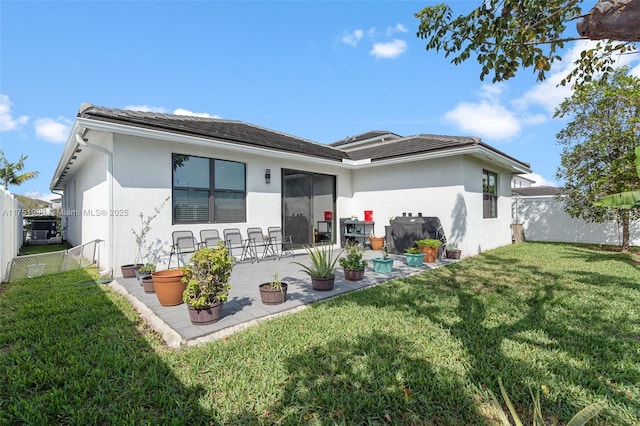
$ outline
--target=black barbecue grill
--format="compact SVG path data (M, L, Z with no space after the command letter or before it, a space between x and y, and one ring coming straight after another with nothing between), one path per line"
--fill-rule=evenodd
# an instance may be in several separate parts
M398 216L390 221L390 226L386 228L386 237L387 247L390 253L399 254L403 254L407 248L415 246L415 241L422 239L439 239L442 243L439 249L438 258L441 257L447 242L441 223L438 217L415 216Z

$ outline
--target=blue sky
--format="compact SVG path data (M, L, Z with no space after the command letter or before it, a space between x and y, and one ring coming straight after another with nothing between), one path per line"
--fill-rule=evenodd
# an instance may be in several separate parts
M554 107L570 93L568 88L556 86L585 42L569 42L561 63L554 67L548 80L539 84L530 70L523 70L516 78L500 84L479 81L480 66L473 60L455 67L444 55L424 49L424 41L416 37L418 22L414 15L431 1L306 1L175 1L102 1L0 1L0 148L11 162L28 154L26 170L39 170L40 178L10 189L13 193L48 198L49 185L80 105L85 102L101 106L186 114L201 114L247 122L326 144L371 130L388 130L404 136L422 133L477 136L494 147L531 164L538 184L555 184L554 175L560 160L555 135L565 124L552 118ZM465 12L477 5L479 1L454 1L454 11ZM629 57L634 75L640 75L637 54ZM585 10L596 2L585 2Z

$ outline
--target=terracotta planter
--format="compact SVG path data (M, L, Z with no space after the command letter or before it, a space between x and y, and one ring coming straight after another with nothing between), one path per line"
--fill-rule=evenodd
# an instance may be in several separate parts
M460 259L461 255L461 250L446 250L446 257L450 259Z
M409 253L405 253L406 261L407 265L411 266L418 267L422 265L424 261L425 255L424 253L415 254Z
M369 239L372 251L373 250L382 250L384 246L384 237L371 237Z
M262 303L268 305L275 305L283 303L286 299L286 297L288 286L286 283L281 283L283 289L271 289L271 283L264 283L259 285L259 289Z
M363 279L365 270L363 269L359 270L355 270L344 268L344 275L346 280L353 281L358 281Z
M331 277L325 278L316 278L312 277L311 279L312 283L312 287L314 290L323 291L328 291L333 289L335 281L335 276Z
M429 263L435 263L437 258L438 251L438 247L433 247L421 246L423 247L419 247L420 252L425 254L424 262Z
M387 258L388 259L382 258L374 258L372 260L374 267L374 271L378 273L389 273L392 271L393 265L393 259Z
M182 283L181 280L183 275L181 269L174 269L155 272L152 275L155 291L159 301L162 306L174 306L183 303L183 293L186 287L186 283Z
M141 264L129 264L127 265L122 265L121 268L122 277L125 278L135 278L137 270L143 265Z
M151 276L146 276L148 277L143 277L141 281L145 293L155 293L155 289L153 279Z
M214 305L198 309L192 307L188 305L187 306L191 322L195 325L205 325L214 323L218 321L222 318L223 302L219 302Z

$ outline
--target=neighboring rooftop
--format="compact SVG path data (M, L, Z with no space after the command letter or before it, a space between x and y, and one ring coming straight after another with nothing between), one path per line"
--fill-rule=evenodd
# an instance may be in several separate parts
M512 188L512 193L516 195L525 196L553 196L558 195L562 193L562 188L549 186L539 186L537 187L532 187Z

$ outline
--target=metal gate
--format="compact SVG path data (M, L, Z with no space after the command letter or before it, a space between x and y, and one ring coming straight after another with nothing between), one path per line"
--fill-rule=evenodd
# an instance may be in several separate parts
M81 268L92 265L99 266L97 261L98 257L100 239L95 240L66 250L45 253L21 256L16 257L9 263L5 281L9 282L18 280L63 272Z

